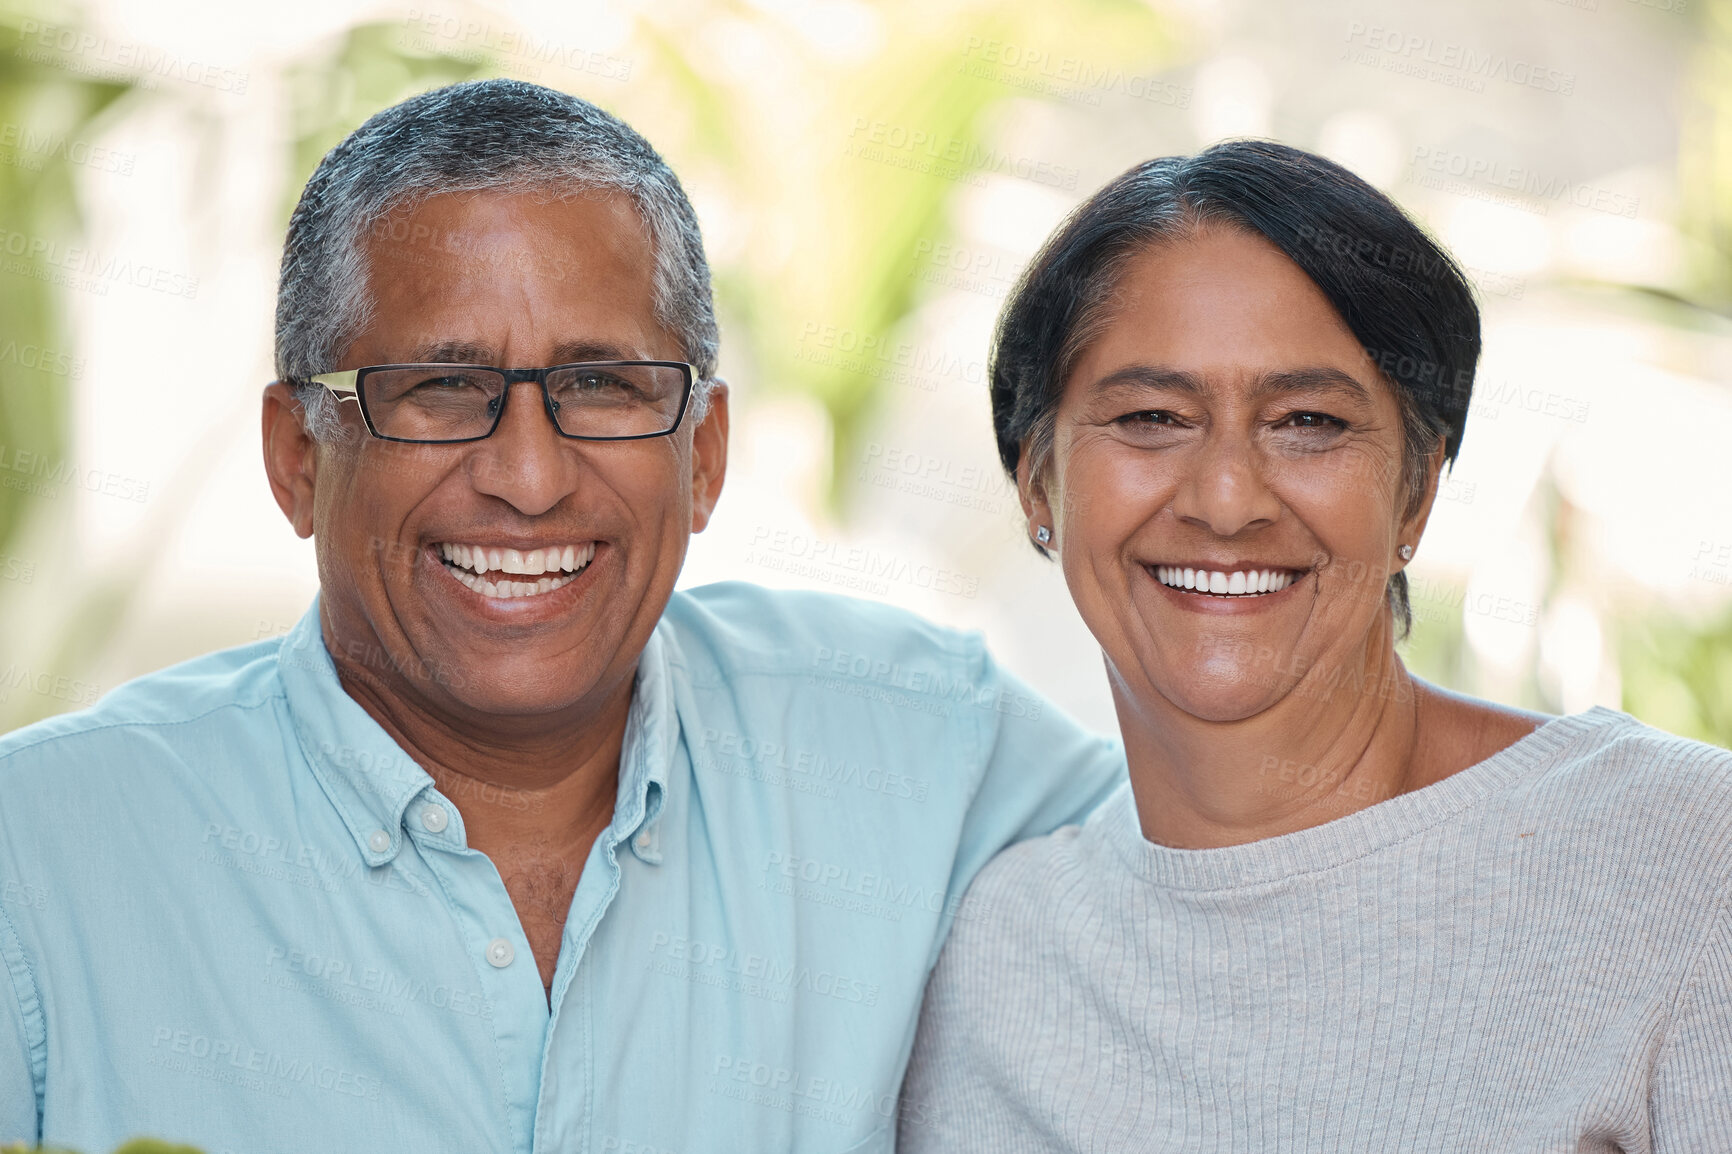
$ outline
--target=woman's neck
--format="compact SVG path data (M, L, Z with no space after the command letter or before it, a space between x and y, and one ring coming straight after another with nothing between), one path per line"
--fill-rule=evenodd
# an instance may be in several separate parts
M1242 844L1322 824L1424 785L1431 759L1417 756L1425 729L1425 714L1435 691L1409 675L1391 648L1366 663L1365 676L1355 683L1314 685L1304 677L1275 705L1241 721L1206 721L1180 709L1155 693L1131 694L1116 673L1111 679L1143 833L1151 842L1175 848L1211 848Z

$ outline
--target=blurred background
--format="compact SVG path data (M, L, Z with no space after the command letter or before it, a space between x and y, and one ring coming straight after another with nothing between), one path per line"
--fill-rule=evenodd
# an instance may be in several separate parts
M270 498L259 459L258 392L271 375L272 311L283 228L300 187L322 154L371 113L419 90L460 79L505 74L571 91L624 116L667 156L696 202L714 266L734 408L733 458L719 516L693 544L684 585L734 578L883 599L985 634L1005 663L1095 727L1114 726L1098 651L1072 610L1057 568L1034 555L992 450L984 376L990 327L1018 270L1070 207L1132 163L1242 135L1268 136L1335 157L1396 198L1468 266L1485 310L1486 348L1464 445L1412 569L1416 624L1404 655L1419 673L1462 690L1557 712L1606 703L1688 736L1732 744L1732 0L1458 0L1450 5L1362 0L810 0L697 0L236 4L199 0L0 1L0 731L91 702L123 680L199 653L287 631L317 590L311 544L296 539Z

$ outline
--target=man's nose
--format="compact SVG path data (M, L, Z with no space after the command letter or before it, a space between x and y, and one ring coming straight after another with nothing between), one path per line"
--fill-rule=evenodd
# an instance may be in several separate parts
M552 508L573 489L580 466L570 440L560 435L546 413L540 386L532 380L508 384L508 394L500 397L506 408L493 435L479 443L468 468L475 490L504 499L525 516L536 516Z
M1213 434L1204 442L1188 465L1175 495L1173 505L1175 516L1207 529L1216 536L1226 538L1273 522L1279 516L1281 504L1266 482L1263 465L1254 446L1242 435Z

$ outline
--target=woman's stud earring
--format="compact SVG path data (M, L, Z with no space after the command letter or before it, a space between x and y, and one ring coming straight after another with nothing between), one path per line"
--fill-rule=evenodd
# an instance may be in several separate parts
M1398 554L1403 561L1411 560L1414 554L1414 549L1412 545L1408 544L1402 544L1398 549Z
M1043 546L1051 543L1052 535L1050 529L1044 525L1038 527L1035 534L1037 542Z

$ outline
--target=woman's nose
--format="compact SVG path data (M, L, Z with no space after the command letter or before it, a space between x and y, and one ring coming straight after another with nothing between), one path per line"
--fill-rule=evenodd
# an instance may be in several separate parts
M1207 529L1213 534L1226 539L1273 522L1279 515L1281 504L1267 484L1255 450L1245 437L1217 435L1209 437L1188 464L1174 497L1174 514L1180 518Z

